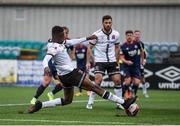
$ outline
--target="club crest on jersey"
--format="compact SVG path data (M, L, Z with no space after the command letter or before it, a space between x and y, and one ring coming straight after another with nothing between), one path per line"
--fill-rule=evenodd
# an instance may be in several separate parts
M112 35L112 39L115 39L115 35Z

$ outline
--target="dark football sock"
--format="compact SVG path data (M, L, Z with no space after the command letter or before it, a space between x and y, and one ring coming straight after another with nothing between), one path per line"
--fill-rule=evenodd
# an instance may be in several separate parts
M137 94L138 86L137 85L133 85L132 87L135 95Z
M129 85L124 84L122 89L123 91L122 95L124 98L124 95L127 90L129 90Z
M46 88L44 85L40 85L38 88L34 97L37 98L43 93Z
M61 90L62 90L62 85L61 84L57 84L53 90L52 91L53 94L55 94Z

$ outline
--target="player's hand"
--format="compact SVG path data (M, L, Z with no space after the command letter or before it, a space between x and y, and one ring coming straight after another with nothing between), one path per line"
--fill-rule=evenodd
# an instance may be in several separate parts
M50 72L49 68L47 66L44 70L44 76L50 76L51 73Z
M89 71L91 67L91 64L90 63L86 63L86 67L87 71Z
M58 76L57 74L54 79L57 80L61 81L60 80Z
M97 36L96 35L92 35L86 38L88 40L92 40L97 39Z
M127 63L125 64L132 65L133 63L133 62L129 60L125 62Z

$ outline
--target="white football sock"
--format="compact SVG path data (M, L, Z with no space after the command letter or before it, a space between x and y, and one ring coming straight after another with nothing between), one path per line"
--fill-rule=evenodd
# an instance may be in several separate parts
M108 99L108 100L112 101L116 103L123 104L125 102L124 99L120 98L119 97L115 95L110 92Z
M61 105L62 104L61 99L62 98L56 98L56 99L44 102L42 102L42 108L54 107L58 105Z
M115 88L114 89L115 95L119 97L120 98L122 98L122 88L117 88L119 89Z
M146 84L142 84L142 86L143 94L147 94L147 91Z
M95 92L91 91L88 102L88 104L94 104L94 101L96 94Z

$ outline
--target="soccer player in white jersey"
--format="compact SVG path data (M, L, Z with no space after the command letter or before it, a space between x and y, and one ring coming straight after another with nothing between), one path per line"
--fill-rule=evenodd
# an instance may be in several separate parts
M43 82L37 89L34 96L33 97L30 102L32 105L35 104L35 103L38 99L43 93L47 87L48 87L52 80L52 76L56 81L57 79L57 83L53 90L47 94L47 95L49 99L50 100L54 99L54 95L61 90L63 89L61 88L63 88L61 83L57 77L57 72L54 65L53 65L52 61L49 61L48 65L50 69L50 74L48 75L44 75L43 80ZM48 40L47 48L50 48L48 47L52 46L53 42L52 44L51 40Z
M90 67L90 65L89 61L93 46L96 49L94 49L95 69L94 73L95 75L95 85L100 85L102 81L103 77L104 74L105 76L105 71L106 71L113 81L115 85L114 87L114 91L117 96L121 98L122 98L122 90L120 82L120 73L118 61L119 61L119 40L118 42L119 36L119 32L113 29L112 28L112 18L110 15L106 15L102 17L102 22L103 28L102 28L92 34L98 36L98 39L90 42L89 45L87 55L87 69L91 68ZM94 104L94 101L96 93L95 92L91 92L86 108L88 109L92 109L92 105ZM121 108L123 107L117 104L117 108Z
M125 109L128 109L130 105L134 103L136 99L136 97L126 100L123 99L103 89L98 85L93 84L93 82L85 75L87 74L82 72L82 71L75 68L74 67L68 54L66 50L65 44L68 45L77 44L84 41L93 39L97 39L97 36L93 35L89 37L85 38L76 39L68 40L64 41L64 35L63 28L59 26L54 26L52 29L52 41L54 42L52 46L48 48L47 54L43 60L44 74L49 76L50 72L48 65L48 62L52 59L54 60L56 69L57 69L59 79L60 79L63 84L64 88L64 98L57 98L53 100L43 102L37 101L34 105L29 107L28 111L29 113L33 113L38 111L43 108L54 107L60 105L66 105L72 103L74 91L73 86L76 86L86 90L90 90L95 92L100 96L105 99L107 99L113 102L121 104Z
M48 65L50 69L51 74L49 76L45 76L44 74L43 82L37 89L34 96L33 97L30 102L31 104L35 104L35 103L40 96L41 96L44 91L48 86L51 82L52 80L52 76L55 80L56 83L57 81L57 83L53 90L47 93L47 95L49 99L49 100L53 100L54 99L54 95L58 92L62 90L63 87L61 82L60 81L57 76L57 72L55 67L53 63L51 62L53 61L49 61ZM68 27L64 26L63 27L64 31L64 35L65 39L69 39L69 31ZM53 44L51 39L49 39L48 42L46 49L48 49ZM74 46L70 46L72 47L69 47L71 49L70 54L71 60L72 58L74 53L72 53L74 49L72 48Z
M61 91L63 87L62 84L58 78L59 77L55 77L57 76L57 71L54 64L51 62L49 62L49 67L51 72L53 76L55 81L53 82L56 83L57 83L53 90L47 93L47 95L49 99L49 100L53 100L54 99L54 95L58 92ZM74 54L75 50L73 46L67 46L69 47L65 47L67 48L67 52L68 52L72 61L74 58ZM70 39L69 36L69 28L65 26L63 26L64 32L64 34L65 40L69 40ZM49 45L47 46L49 46L53 43L48 43Z

